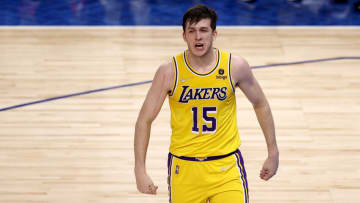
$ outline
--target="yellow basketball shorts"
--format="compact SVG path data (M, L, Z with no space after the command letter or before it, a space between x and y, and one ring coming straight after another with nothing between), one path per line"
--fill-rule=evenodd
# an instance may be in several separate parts
M170 203L248 203L249 201L247 177L242 156L240 151L236 149L236 151L227 155L221 156L201 158L189 157L178 157L169 153L168 160L168 173L169 195Z

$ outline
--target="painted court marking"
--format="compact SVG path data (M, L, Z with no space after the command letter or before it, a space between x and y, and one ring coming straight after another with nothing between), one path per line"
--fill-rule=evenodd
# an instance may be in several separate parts
M72 97L95 93L105 91L122 88L141 85L151 83L152 81L153 80L149 80L145 81L120 85L92 90L76 93L61 96L44 99L26 103L0 108L0 112L3 111L7 111L13 109L24 107L37 104L48 102L56 100L64 99ZM329 61L342 60L360 60L360 57L336 57L332 58L327 58L321 59L309 60L294 62L282 63L257 66L253 66L252 69L268 68L273 67L304 64Z

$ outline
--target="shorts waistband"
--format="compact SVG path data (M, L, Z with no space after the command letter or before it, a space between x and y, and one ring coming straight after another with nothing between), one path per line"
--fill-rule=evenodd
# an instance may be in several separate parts
M223 155L216 156L202 157L194 157L178 156L174 155L170 153L169 154L175 157L183 160L192 161L209 161L221 159L229 156L234 154L238 152L240 152L239 149L236 150L230 153Z

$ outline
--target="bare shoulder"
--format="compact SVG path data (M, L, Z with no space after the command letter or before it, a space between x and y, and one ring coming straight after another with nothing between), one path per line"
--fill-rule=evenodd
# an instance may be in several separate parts
M156 82L160 84L165 88L165 89L170 90L174 79L174 69L171 60L160 65L157 70L155 75L153 83Z
M169 62L166 62L160 65L157 71L159 73L169 76L173 75L174 71L173 66L171 61L167 61Z
M247 61L243 58L239 56L232 55L232 73L234 80L235 84L242 81L243 80L245 80L252 76L251 69Z

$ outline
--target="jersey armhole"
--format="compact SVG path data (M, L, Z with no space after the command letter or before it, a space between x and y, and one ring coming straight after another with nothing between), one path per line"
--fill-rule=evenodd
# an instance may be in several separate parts
M169 93L170 98L172 96L173 96L177 86L178 80L178 70L177 63L175 57L173 57L172 60L172 62L174 70L174 75L173 86L170 92Z
M235 88L236 84L233 84L232 75L232 56L230 52L229 56L229 60L228 64L229 68L228 66L229 78L230 85L232 88L232 90L235 94Z

